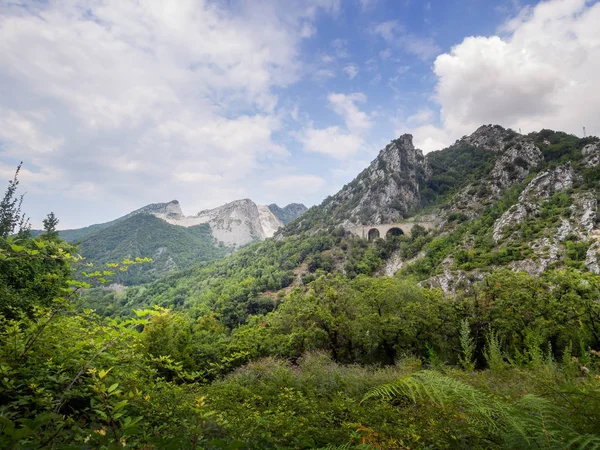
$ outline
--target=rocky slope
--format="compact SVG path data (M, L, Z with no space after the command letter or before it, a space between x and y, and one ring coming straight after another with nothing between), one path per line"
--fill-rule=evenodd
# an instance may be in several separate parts
M421 204L419 180L428 178L430 170L422 151L414 147L411 135L405 134L382 149L376 159L350 183L343 187L339 192L325 200L320 206L312 208L284 229L284 234L291 234L312 229L320 229L332 226L343 226L348 227L353 225L391 223L396 222L410 215Z
M262 206L257 205L249 199L244 199L231 202L216 208L202 211L194 216L184 216L180 214L171 214L163 212L152 212L152 214L172 224L187 227L202 224L208 224L216 241L230 247L237 247L273 236L278 229L285 224L273 213L273 209L282 211L285 218L295 217L307 209L303 205L291 204L282 209L276 205Z
M523 135L487 124L447 148L424 155L413 146L411 137L406 135L388 145L356 179L334 195L285 226L278 234L277 239L243 249L229 257L185 274L177 274L170 278L171 293L162 295L164 286L159 282L152 288L164 298L186 295L184 302L191 304L201 297L212 302L219 292L236 292L237 312L233 312L228 296L223 296L223 310L232 315L231 323L236 323L249 311L270 311L277 304L275 299L324 276L339 273L350 279L363 275L394 275L418 280L422 285L436 287L447 293L470 289L474 282L497 270L516 270L543 277L558 276L552 271L579 271L600 274L600 219L598 209L600 194L600 140L594 137L582 138L549 130ZM375 224L405 219L410 220L435 218L433 228L415 227L405 234L367 241L352 234L349 230L357 223ZM133 302L144 305L146 293Z
M535 276L555 267L575 267L600 273L598 201L600 197L600 141L594 137L582 138L549 130L523 135L496 125L484 125L447 148L424 155L413 146L411 135L404 135L384 148L373 162L348 185L282 229L283 237L339 228L350 230L356 224L373 225L423 217L438 224L418 250L406 258L400 257L401 251L395 252L380 272L389 274L400 269L427 279L428 283L449 292L482 277L483 272L501 267L524 270Z
M171 271L184 268L194 263L210 261L224 256L244 245L273 236L284 224L272 211L280 212L287 219L295 218L307 209L303 205L292 204L280 209L277 205L260 206L248 199L228 203L217 208L202 211L193 216L185 216L177 199L167 203L150 204L112 221L79 229L61 231L60 236L67 241L79 244L80 252L90 263L99 264L119 261L125 258L148 257L154 261L150 264L137 267L126 273L116 276L115 281L127 284L136 284L149 281Z
M437 234L460 236L453 250L447 254L439 266L439 273L427 280L430 284L451 292L464 287L487 271L502 267L525 271L532 275L539 275L552 268L571 267L599 274L600 228L598 201L600 194L600 144L597 138L578 139L574 136L546 131L512 138L498 154L493 169L482 179L461 189L438 213L445 220ZM456 223L455 219L461 217L463 221L473 221L477 227Z
M306 205L296 203L292 203L282 208L275 204L268 205L269 210L284 224L287 224L307 211Z

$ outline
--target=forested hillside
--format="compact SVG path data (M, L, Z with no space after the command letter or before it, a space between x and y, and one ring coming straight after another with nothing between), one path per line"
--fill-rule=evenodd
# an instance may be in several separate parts
M111 278L111 281L127 285L138 284L154 280L163 274L183 268L195 263L215 260L227 254L228 250L222 246L216 246L208 224L202 224L186 228L168 223L152 215L146 214L137 214L103 229L85 236L78 245L79 252L83 254L88 262L93 262L95 266L103 267L108 263L125 259L139 257L153 259L150 264L133 268L125 273L120 273Z
M116 292L101 286L147 266L134 256L157 256L153 244L164 228L150 216L131 217L127 229L140 225L153 232L130 240L126 254L116 254L83 284L71 278L87 268L75 249L48 232L35 239L5 234L0 245L0 350L0 446L8 448L286 448L405 449L600 448L600 281L597 201L600 195L600 140L546 130L524 136L497 126L485 126L446 149L422 156L406 135L390 144L356 180L285 227L276 237L250 245L223 259L190 266L182 260L179 269L155 281ZM429 230L417 225L407 234L368 241L349 232L351 224L397 221L426 215L437 225ZM182 230L173 246L196 239L201 246L207 230ZM118 225L101 230L112 239L125 239Z

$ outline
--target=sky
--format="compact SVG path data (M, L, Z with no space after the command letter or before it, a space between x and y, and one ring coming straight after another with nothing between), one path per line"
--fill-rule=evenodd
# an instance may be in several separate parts
M187 215L245 197L259 204L302 202L308 206L318 204L354 178L388 142L407 132L414 136L414 144L425 152L444 148L484 124L499 124L525 133L550 128L576 134L600 135L600 2L581 0L430 0L0 0L0 180L10 180L19 161L24 161L19 184L25 194L23 208L36 228L51 210L58 216L62 230L108 221L147 204L178 200Z

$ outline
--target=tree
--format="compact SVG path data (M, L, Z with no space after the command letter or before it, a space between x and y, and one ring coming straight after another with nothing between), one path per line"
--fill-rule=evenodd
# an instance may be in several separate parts
M10 180L6 191L0 203L0 237L6 239L17 230L19 235L28 235L30 227L29 220L21 211L21 207L24 195L17 196L16 192L19 184L18 175L22 166L22 161L17 167L14 177Z
M47 218L43 220L43 224L45 232L44 237L48 240L54 240L58 238L58 232L56 227L59 222L58 218L57 218L53 212L50 212L47 216Z

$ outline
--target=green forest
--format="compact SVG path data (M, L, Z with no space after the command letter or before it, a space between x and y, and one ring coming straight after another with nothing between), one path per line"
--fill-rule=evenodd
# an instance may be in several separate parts
M527 240L568 212L570 197L556 194L545 202L539 215L522 223L516 238L498 247L489 241L494 221L515 202L523 185L513 187L474 221L455 216L441 230L430 232L416 226L411 235L366 242L335 227L256 243L216 262L205 262L117 293L102 287L122 274L153 264L148 258L124 258L122 254L91 267L79 254L80 249L59 239L53 214L44 223L46 232L31 238L16 190L19 181L14 177L0 205L0 449L130 449L523 449L600 449L600 277L582 269L581 260L589 244L574 237L566 240L566 258L538 277L507 268L508 263L528 256ZM442 271L440 261L453 254L456 269L482 269L481 277L452 295L422 283ZM394 251L407 260L423 255L391 277L379 276L382 265ZM581 148L581 141L569 146L563 138L558 150L552 143L543 148L550 164ZM435 184L428 186L435 195L447 196L455 187ZM476 172L489 163L468 152ZM466 235L475 237L473 249L461 247ZM582 189L594 181L591 177L573 188ZM202 241L205 230L188 231Z

